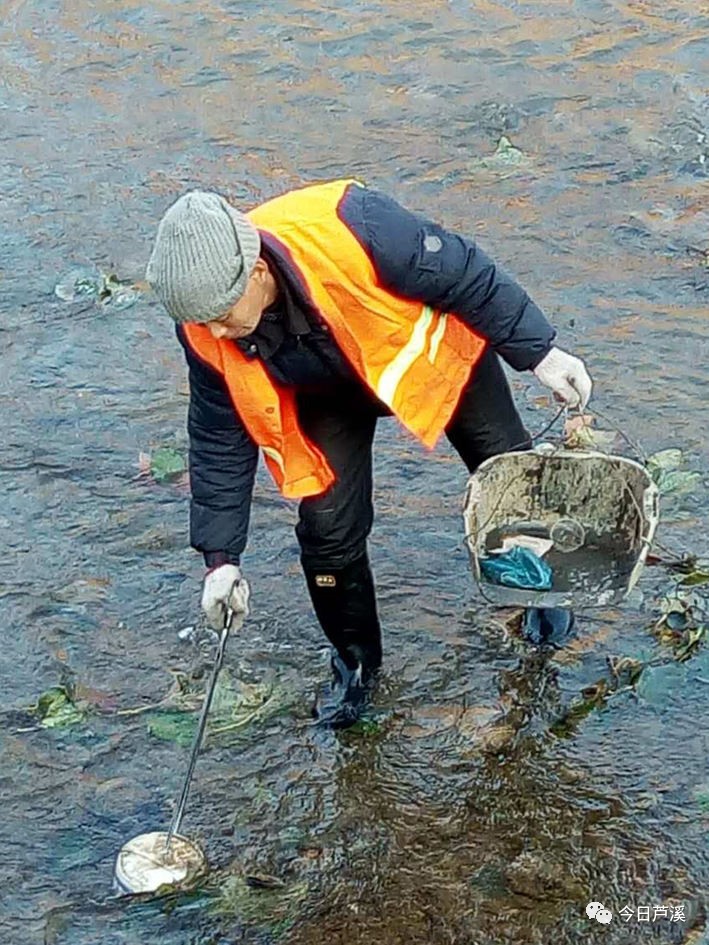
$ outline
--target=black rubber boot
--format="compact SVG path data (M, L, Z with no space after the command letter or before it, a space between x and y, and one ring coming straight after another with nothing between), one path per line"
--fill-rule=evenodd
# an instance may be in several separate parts
M377 612L373 578L367 557L363 557L341 569L304 569L311 600L322 629L334 648L331 663L334 678L329 687L318 698L313 713L319 722L333 728L344 728L357 722L366 707L382 660L381 633Z
M361 664L351 670L334 650L331 658L332 680L327 684L323 685L317 696L312 709L312 714L319 724L334 730L346 729L361 719L369 706L373 687L376 680L376 670L365 672Z
M560 648L572 638L575 628L575 617L573 611L560 608L527 608L523 616L522 623L522 634L526 640L536 645L549 645Z

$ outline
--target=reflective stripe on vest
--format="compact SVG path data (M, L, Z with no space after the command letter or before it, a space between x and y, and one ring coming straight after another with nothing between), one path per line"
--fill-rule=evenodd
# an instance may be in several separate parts
M436 314L430 306L424 306L421 314L414 326L410 340L399 352L381 374L376 389L377 396L387 404L393 403L399 383L403 380L407 371L417 358L425 353L431 365L435 362L436 355L445 330L447 316L443 314L439 315L435 329L427 341L427 334Z
M318 314L327 322L340 349L366 384L426 446L434 446L451 418L471 371L485 349L486 342L454 316L437 311L417 301L396 296L380 285L372 261L358 240L337 212L350 187L362 186L351 180L339 180L290 192L266 202L248 214L259 228L266 244L308 296Z

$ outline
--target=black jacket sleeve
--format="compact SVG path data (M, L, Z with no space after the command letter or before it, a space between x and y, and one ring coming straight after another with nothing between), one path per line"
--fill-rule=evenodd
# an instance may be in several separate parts
M370 254L378 277L384 287L401 296L414 299L455 315L488 340L493 348L516 370L533 369L550 350L556 333L541 311L518 284L488 257L474 241L451 232L424 217L408 211L387 195L369 188L351 187L340 207L340 213Z
M206 565L213 566L227 562L238 563L246 545L254 480L258 458L258 449L235 410L223 379L191 350L178 326L177 335L184 348L189 369L190 399L188 417L190 483L191 487L190 526L190 542L193 547L204 554Z

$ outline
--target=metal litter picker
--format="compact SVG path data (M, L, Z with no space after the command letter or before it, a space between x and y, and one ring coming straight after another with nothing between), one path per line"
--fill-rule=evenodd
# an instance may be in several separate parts
M223 662L228 635L235 619L243 623L243 614L236 616L233 610L228 609L224 627L221 632L216 656L192 747L189 766L184 781L180 798L171 823L168 832L151 832L138 835L123 845L117 856L114 873L114 883L118 892L125 895L153 893L166 886L189 885L207 870L206 856L197 845L179 833L196 762L203 739L209 712L218 676Z

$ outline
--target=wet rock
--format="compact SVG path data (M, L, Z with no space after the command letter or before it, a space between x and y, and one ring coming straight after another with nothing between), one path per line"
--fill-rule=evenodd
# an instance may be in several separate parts
M487 863L478 869L472 876L470 880L471 887L489 896L500 896L506 893L507 889L507 885L504 870L493 864Z
M272 889L283 890L287 888L286 883L278 877L259 872L253 872L245 875L244 880L248 887L259 889Z
M487 705L481 704L470 706L451 705L419 707L412 721L403 728L402 734L409 738L424 738L439 735L444 732L456 731L460 739L462 755L469 757L477 754L494 753L503 749L515 738L516 730L498 705Z
M709 162L705 154L701 154L685 163L679 167L679 174L687 174L697 178L705 178L709 177Z
M567 784L581 784L585 782L587 778L587 774L582 769L573 766L567 763L560 763L557 768L557 775L561 781Z
M127 550L131 549L135 551L148 551L182 547L184 540L182 530L176 528L170 529L167 525L159 524L147 528L140 534L132 537L123 545Z
M224 881L213 904L214 913L224 916L237 916L248 923L258 925L265 930L287 920L298 912L308 894L308 887L306 883L295 883L288 885L273 877L255 872L240 876L227 876ZM277 885L271 885L257 880L274 880Z
M507 103L501 103L490 101L481 104L478 117L480 126L485 132L501 134L518 131L521 124L521 113L516 107Z
M88 577L86 578L78 578L59 588L54 589L51 593L52 600L62 603L83 604L102 602L106 597L110 583L109 579L96 577Z
M501 751L513 742L516 732L515 728L495 707L483 706L475 706L466 709L462 714L458 724L459 733L466 739L466 754L477 753L495 753Z
M583 892L580 883L569 874L567 864L551 860L548 855L537 852L526 851L519 855L506 867L504 872L507 885L512 892L540 901L555 899L565 900L580 897Z

